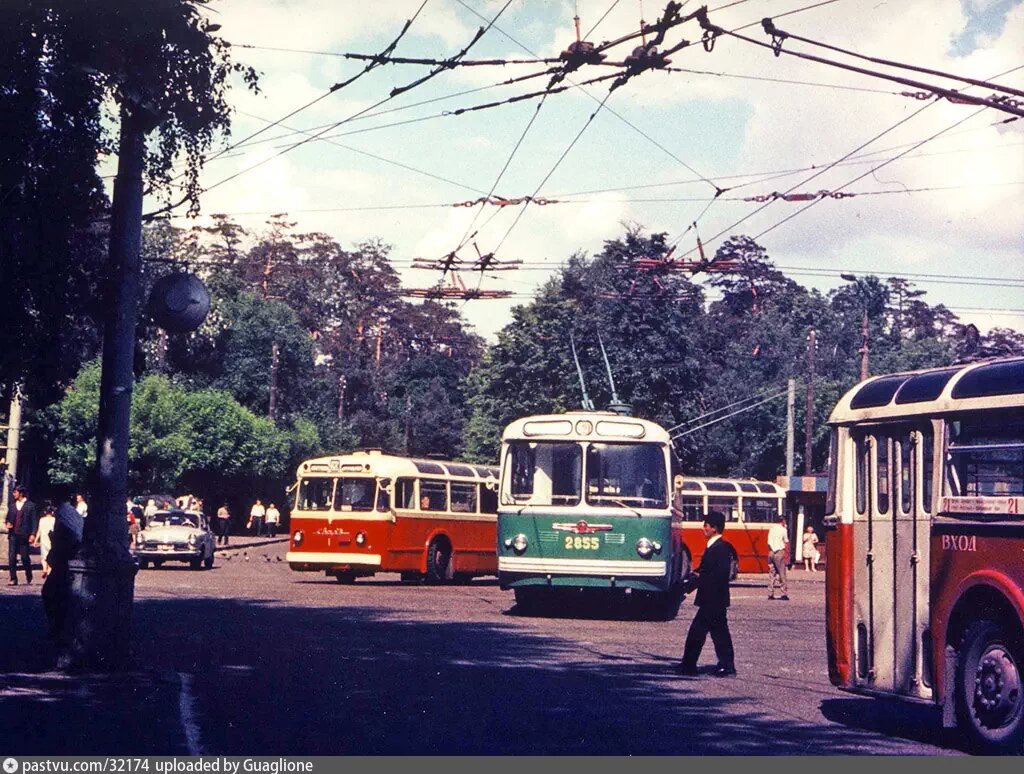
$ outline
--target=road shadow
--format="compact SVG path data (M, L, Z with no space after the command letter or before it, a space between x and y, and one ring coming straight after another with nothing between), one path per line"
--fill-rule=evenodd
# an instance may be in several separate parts
M954 730L942 728L940 707L914 703L881 697L852 697L847 698L825 699L820 705L823 716L831 721L845 726L941 747L967 750L964 739Z
M63 676L53 671L37 595L0 597L0 614L8 623L5 646L0 652L0 721L9 754L182 754L188 737L206 754L315 755L372 754L777 755L890 753L897 750L876 732L900 733L890 728L863 728L852 722L809 722L783 714L746 694L742 680L732 680L727 695L708 693L712 677L678 678L667 660L586 651L575 639L537 631L507 618L484 622L410 619L382 603L318 607L235 598L143 598L133 608L134 666L127 674ZM848 719L841 704L828 706Z

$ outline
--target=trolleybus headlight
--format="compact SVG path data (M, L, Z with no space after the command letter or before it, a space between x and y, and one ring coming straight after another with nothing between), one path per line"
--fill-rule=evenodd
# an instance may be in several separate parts
M360 546L364 546L367 541L367 535L363 530L356 534L355 540L356 544Z
M515 536L512 541L512 548L517 554L521 554L526 551L528 544L527 537L521 533Z
M304 534L302 530L297 530L293 535L293 543L296 547L302 544L304 538Z
M636 544L636 551L641 558L648 558L653 554L655 547L651 541L645 537L641 537Z

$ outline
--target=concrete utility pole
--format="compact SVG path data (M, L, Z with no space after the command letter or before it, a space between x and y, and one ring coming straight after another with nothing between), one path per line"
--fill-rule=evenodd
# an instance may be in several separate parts
M787 400L787 419L786 442L786 476L791 478L794 474L795 434L794 430L795 420L795 379L788 379L787 384L788 389Z
M862 345L859 351L861 358L860 379L863 381L869 378L869 328L868 311L866 301L864 299L864 305L862 321Z
M814 403L814 388L816 345L816 332L812 327L808 336L806 387L805 418L804 430L805 434L804 469L804 475L809 477L812 473L813 435Z
M155 114L128 100L122 105L118 162L111 209L109 259L98 426L96 477L89 517L86 521L83 543L75 559L69 563L70 597L64 634L66 650L59 656L61 668L119 669L128 663L131 632L131 618L136 566L129 552L125 504L127 497L128 456L135 334L140 278L145 135L159 123Z
M0 482L0 519L6 518L8 504L11 494L10 488L17 480L18 457L20 441L21 411L22 396L20 390L20 385L15 385L11 398L7 428L7 436L5 460L6 464L6 472Z

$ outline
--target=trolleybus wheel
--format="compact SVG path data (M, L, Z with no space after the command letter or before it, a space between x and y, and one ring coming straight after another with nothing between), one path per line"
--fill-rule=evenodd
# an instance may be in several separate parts
M990 752L1019 753L1024 742L1024 693L1021 688L1024 677L1024 647L1019 636L1012 636L1003 625L988 620L974 622L964 633L959 653L956 676L955 697L958 724L974 747Z
M440 584L451 580L453 575L452 570L452 550L446 539L437 537L431 540L427 550L427 570L426 577L428 582Z
M355 576L353 572L342 571L335 574L335 578L338 583L346 585L352 585L355 581Z

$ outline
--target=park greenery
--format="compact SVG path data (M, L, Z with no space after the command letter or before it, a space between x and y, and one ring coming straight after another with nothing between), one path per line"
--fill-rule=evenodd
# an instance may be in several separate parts
M826 294L804 287L777 269L765 246L738 234L721 243L710 263L694 274L671 264L665 236L631 225L594 255L571 254L489 344L471 330L462 314L463 304L405 300L385 233L346 247L324 233L305 233L285 212L252 229L222 215L189 229L156 217L144 227L144 291L169 271L191 270L202 277L214 298L211 313L198 331L168 334L142 315L138 322L130 455L132 492L193 491L208 502L265 496L280 502L301 458L366 447L494 463L503 426L519 415L579 409L583 398L572 343L591 399L602 409L614 399L604 357L615 379L615 393L638 415L680 429L676 450L681 468L690 474L772 477L784 471L786 400L773 398L738 416L698 428L702 414L758 395L775 396L792 377L800 386L814 367L812 459L803 461L804 400L797 397L797 469L821 470L827 450L825 420L838 397L859 379L862 318L867 314L871 372L895 372L1024 351L1024 335L1001 328L982 334L902 278L863 276ZM90 486L98 406L109 203L96 165L115 143L116 106L127 97L166 117L150 138L146 180L155 192L176 190L184 203L198 206L197 171L215 136L230 128L224 90L232 73L254 88L255 74L232 65L224 46L187 0L155 0L137 7L111 0L12 1L0 24L0 67L8 77L0 90L0 143L5 150L0 179L0 281L9 301L0 307L0 398L6 402L17 385L27 398L22 457L37 490ZM188 83L185 89L152 88L167 83ZM172 175L175 161L185 164L182 178Z

